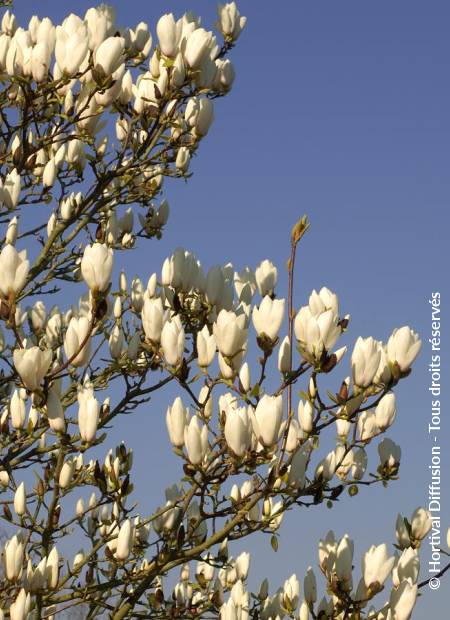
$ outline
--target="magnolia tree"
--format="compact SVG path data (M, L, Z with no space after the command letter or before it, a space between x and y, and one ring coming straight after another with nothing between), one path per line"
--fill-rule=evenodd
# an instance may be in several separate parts
M350 322L340 311L337 296L327 288L312 292L306 306L293 310L294 269L297 245L309 226L304 217L291 230L287 299L276 293L277 268L268 260L239 272L230 264L204 269L193 253L179 248L145 284L122 273L116 287L111 280L113 264L120 264L121 253L162 234L170 209L161 195L165 177L188 178L190 162L213 121L214 100L229 93L235 73L228 56L246 24L234 2L219 7L215 34L200 25L200 19L189 13L176 20L172 14L163 15L156 24L156 38L143 21L133 29L117 26L113 9L103 4L80 17L71 13L60 25L34 16L22 27L8 10L2 15L0 41L0 198L3 233L0 256L1 348L0 490L5 533L0 619L48 618L81 608L85 618L221 618L225 620L266 619L409 620L418 594L419 546L431 527L430 515L419 507L410 518L397 517L395 546L373 545L356 561L351 538L330 533L319 544L319 561L306 571L302 587L295 574L273 590L265 579L253 594L247 586L250 557L245 551L233 558L233 543L257 532L268 534L276 551L285 512L354 496L361 485L386 485L398 476L401 448L384 435L396 418L395 386L409 374L422 342L407 325L394 330L385 343L358 337L351 354L350 377L344 369L346 349L337 343ZM132 497L132 450L124 444L109 446L107 429L170 383L179 390L165 412L168 437L179 465L180 477L152 512L141 514ZM368 445L377 442L378 456L368 465ZM341 377L327 380L335 389L324 392L325 375L341 372ZM74 557L64 557L68 549L83 546ZM72 294L80 300L71 307L65 305ZM322 573L323 587L316 583L316 574Z

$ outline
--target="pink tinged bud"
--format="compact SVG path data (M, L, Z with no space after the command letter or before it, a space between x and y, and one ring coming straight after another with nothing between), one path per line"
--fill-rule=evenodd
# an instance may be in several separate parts
M396 361L402 372L408 371L416 358L420 350L422 344L417 333L413 331L410 327L405 326L401 328L394 330L387 343L387 354L389 361L393 363Z
M283 413L283 405L282 396L272 396L265 394L260 400L252 417L253 424L255 433L262 444L267 447L271 447L275 445L277 441Z
M110 282L113 264L113 253L112 249L103 244L97 243L92 244L94 245L86 246L81 263L81 269L82 275L86 283L92 292L105 292L109 286Z
M129 519L125 520L120 529L117 539L117 546L115 554L116 559L120 561L125 561L129 556L131 551L133 534L131 521Z
M52 360L52 350L43 351L36 346L27 349L16 349L13 354L14 364L17 371L25 387L31 391L38 390L43 379L47 373Z
M181 448L184 446L184 435L186 426L188 423L188 411L184 406L180 397L177 397L172 405L168 407L166 415L166 424L170 440L174 447Z
M26 511L26 494L25 485L23 481L17 488L15 492L14 499L14 510L18 516L23 516Z
M26 251L18 252L11 244L5 245L0 254L0 271L2 275L0 282L0 294L7 299L10 295L14 295L22 289L26 281L29 270L29 263Z

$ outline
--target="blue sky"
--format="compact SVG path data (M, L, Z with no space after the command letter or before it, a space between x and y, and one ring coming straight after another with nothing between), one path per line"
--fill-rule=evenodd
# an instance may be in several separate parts
M217 103L216 121L192 165L193 179L166 187L172 215L164 238L120 257L121 264L144 279L160 268L163 258L180 245L193 250L205 266L232 261L236 267L255 266L267 256L280 267L280 297L287 280L282 269L287 258L290 227L302 213L308 213L312 228L300 246L296 286L296 304L304 303L312 288L326 285L338 292L343 310L352 314L349 343L361 335L386 339L394 327L409 324L420 332L425 345L411 377L398 388L399 416L390 436L403 446L402 479L388 488L363 492L355 499L341 502L332 512L319 507L309 514L296 512L287 518L278 555L271 551L268 539L253 544L255 581L267 573L274 588L294 571L301 575L308 565L317 563L316 541L332 527L341 535L348 531L355 539L357 552L363 553L370 544L393 540L395 517L400 510L409 515L417 505L427 503L428 468L431 443L427 433L431 397L427 393L430 321L429 297L435 289L442 293L444 318L448 316L449 281L448 276L450 101L448 25L450 6L443 0L426 3L413 0L366 2L258 2L243 0L239 5L249 24L232 55L238 75L232 94ZM159 501L163 485L175 479L179 465L171 456L163 421L166 405L173 395L161 395L133 418L119 421L113 438L124 438L135 450L137 483L142 485L143 510ZM188 9L202 15L207 26L215 19L215 2L176 0L141 2L130 0L117 4L118 23L133 26L142 19L154 26L160 14L172 11L178 15ZM443 588L438 592L427 592L419 603L415 618L440 617L448 600ZM443 489L449 494L449 425L444 415L440 441L443 448ZM71 3L40 0L39 13L58 19L71 10ZM23 22L33 14L36 5L27 0L17 3L16 13ZM443 536L450 524L450 497L447 493L442 506ZM83 0L75 4L80 14L91 5ZM443 377L448 376L448 357L444 354ZM444 320L444 352L448 344L447 326Z

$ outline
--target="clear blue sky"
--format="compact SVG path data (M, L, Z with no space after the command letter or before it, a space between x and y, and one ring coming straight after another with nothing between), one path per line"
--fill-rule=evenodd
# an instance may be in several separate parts
M425 345L411 378L398 389L399 416L390 436L403 446L402 479L388 488L363 493L329 511L325 508L289 515L278 555L271 552L268 539L252 545L256 579L267 573L274 588L294 571L300 575L317 558L316 541L331 527L354 536L358 553L364 552L369 544L393 540L396 513L401 510L409 515L416 506L427 503L428 467L431 442L426 434L431 400L427 391L430 320L428 298L433 290L441 290L444 317L448 318L449 292L448 266L450 121L449 42L450 4L446 1L397 0L322 2L241 1L241 12L248 16L248 26L232 55L238 73L233 94L218 103L215 123L192 166L195 175L188 185L180 182L167 188L172 211L165 238L120 258L131 272L146 278L153 271L158 271L163 258L180 244L195 251L205 266L232 261L237 267L252 266L268 256L282 269L287 257L289 230L300 214L308 213L312 227L300 250L297 285L298 303L303 303L312 288L326 285L339 292L342 308L352 314L349 342L360 335L386 339L393 327L408 323L421 333ZM117 440L125 436L135 449L137 478L144 506L160 502L162 485L176 479L178 464L171 456L163 421L168 395L163 395L133 418L118 421ZM159 15L170 10L179 15L188 8L201 15L208 26L215 18L215 2L179 0L129 1L116 3L119 23L132 26L142 19L154 26ZM444 413L441 440L443 448L443 535L450 524L449 425ZM448 583L438 593L425 592L414 618L438 618L448 607ZM40 0L38 13L59 19L74 6L70 3ZM17 1L16 13L27 18L35 11L35 2ZM448 329L444 320L444 380L448 375ZM82 13L90 4L83 0L74 5ZM281 275L280 295L287 279ZM447 406L447 390L442 398Z

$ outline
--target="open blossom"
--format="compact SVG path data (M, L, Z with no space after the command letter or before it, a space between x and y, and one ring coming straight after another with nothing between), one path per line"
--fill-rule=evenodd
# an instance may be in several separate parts
M0 283L0 294L7 299L10 295L14 295L22 289L26 281L30 267L26 250L18 252L12 244L5 245L0 254L0 270L1 274Z
M341 334L342 330L338 323L338 318L331 309L327 310L316 316L312 314L311 310L309 306L304 306L300 310L295 319L294 324L294 330L302 352L308 359L320 360L324 351L330 351Z
M67 358L71 360L71 364L76 367L80 367L86 365L90 357L90 346L91 342L90 333L91 330L89 321L87 317L72 317L70 321L65 335L64 344L64 348Z
M253 323L258 336L266 336L273 341L277 338L282 323L284 318L285 300L283 299L278 299L272 300L270 296L265 296L259 306L254 306L252 314Z
M383 585L385 581L393 569L395 561L395 557L389 557L387 546L384 544L377 546L373 545L365 554L362 561L362 567L364 582L367 588L376 584Z
M241 16L235 2L233 2L218 5L218 27L225 37L229 37L233 41L237 40L245 26L247 19L245 16Z
M37 345L27 349L15 349L13 354L14 364L19 375L25 387L31 391L38 390L43 379L46 375L52 361L52 351L48 350L42 351Z
M408 371L416 358L420 350L422 344L417 333L407 326L394 330L387 343L387 356L389 361L393 363L396 362L402 372Z
M400 462L401 456L401 448L394 442L389 438L384 438L378 446L378 451L380 459L381 465L391 468L397 467Z
M81 263L81 269L82 275L89 288L93 292L105 292L110 283L113 264L113 253L112 249L103 244L97 243L93 243L95 244L86 246Z
M314 289L310 295L308 302L309 307L313 316L318 316L328 310L332 310L334 315L339 316L339 304L337 295L326 287L322 287L319 292Z
M276 268L270 260L264 259L260 264L255 271L255 276L257 287L261 296L272 295L274 291L277 281L277 276L278 272Z

